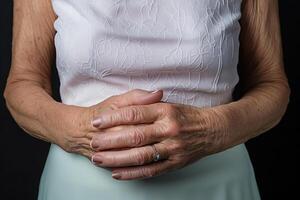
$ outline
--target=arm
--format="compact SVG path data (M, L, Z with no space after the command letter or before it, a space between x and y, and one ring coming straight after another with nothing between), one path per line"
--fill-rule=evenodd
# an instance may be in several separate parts
M89 145L91 137L99 130L93 127L91 123L92 119L102 111L102 109L125 106L135 104L147 104L159 101L163 97L161 93L146 95L149 93L141 90L133 90L121 95L115 95L110 97L99 103L89 107L83 107L63 104L54 100L51 95L51 67L53 63L55 50L53 41L55 33L53 23L56 18L55 14L52 9L51 0L14 0L14 9L12 63L4 94L8 109L19 126L32 136L58 145L66 151L80 154L89 157L92 151ZM140 96L146 96L141 99Z
M284 69L281 41L278 7L278 2L273 0L266 0L262 1L256 0L244 0L242 6L241 31L240 40L241 44L240 49L240 62L242 67L240 75L241 84L243 89L243 94L241 99L226 105L217 107L216 111L222 115L229 125L226 127L235 127L236 132L227 137L227 142L232 146L246 141L272 128L280 121L286 110L289 100L290 91Z
M50 122L55 112L60 105L51 96L51 69L54 59L54 49L53 40L55 32L53 27L53 23L56 17L52 9L50 0L43 1L37 0L15 0L13 12L13 31L12 60L11 67L4 94L7 106L12 115L20 127L33 136L44 140L53 142L53 134L46 131L47 124L57 122Z

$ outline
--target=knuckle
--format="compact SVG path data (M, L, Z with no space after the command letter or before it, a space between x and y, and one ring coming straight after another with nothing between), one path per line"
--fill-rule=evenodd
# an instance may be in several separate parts
M119 102L117 101L115 101L109 104L109 108L113 110L118 109L118 106Z
M182 151L182 148L183 150L185 146L184 142L180 141L175 141L177 142L174 142L170 144L169 143L169 148L171 152L178 152Z
M137 174L133 171L129 171L128 174L129 177L135 177L136 175Z
M137 121L141 119L142 118L141 114L142 115L139 108L135 106L132 106L128 108L124 114L127 115L127 119L130 121Z
M91 120L90 115L92 115L93 117L94 114L92 110L90 114L89 112L87 116L86 114L83 119L82 117L80 120L80 116L79 116L72 120L72 124L76 124L77 125L77 129L81 131L85 131L89 129L90 125L90 118Z
M159 113L157 114L164 116L166 113L167 108L166 110L167 104L166 103L162 103L158 102L159 103L153 104L153 108Z
M145 137L142 131L137 128L135 129L133 129L132 133L131 131L132 137L132 145L136 146L140 146L143 145L144 139L145 141Z
M71 149L73 148L69 146L65 146L64 149L67 153L75 153L73 149Z
M164 112L169 115L170 114L174 113L175 108L173 104L168 103L169 104L165 104L163 107Z
M92 107L88 107L87 110L87 117L88 115L87 119L91 120L95 118L95 117L99 115L98 114L97 110L98 112L98 107L94 106L90 106Z
M155 176L155 171L148 168L143 168L142 171L142 175L145 177L151 177Z
M127 121L134 121L137 117L137 109L135 107L132 107L125 109L123 113L122 111L122 115L124 115L122 117Z
M71 153L75 153L77 150L76 140L69 136L66 136L64 139L64 141L62 147L66 152Z
M114 122L118 121L119 117L120 117L118 113L113 113L109 115L108 114L108 118L107 116L103 117L104 120L109 123L116 123Z
M79 153L80 151L79 152L79 147L78 147L74 145L68 145L65 147L65 151L69 153Z
M108 104L112 103L113 102L117 103L118 102L119 102L120 95L112 95L110 96L103 101L104 102Z
M170 121L166 129L166 133L167 135L176 136L180 133L180 125L175 121Z
M110 109L114 109L112 110L119 108L119 105L123 103L122 102L123 98L121 98L121 95L113 95L111 96L104 101L105 103L106 101L105 108L106 106L109 107Z
M148 175L148 177L153 177L159 174L158 170L154 169L153 170L149 170Z
M179 157L175 158L173 160L173 170L179 169L182 168L187 165L187 160L183 158Z
M144 165L145 163L145 157L142 155L144 154L138 153L135 155L136 163L139 165Z

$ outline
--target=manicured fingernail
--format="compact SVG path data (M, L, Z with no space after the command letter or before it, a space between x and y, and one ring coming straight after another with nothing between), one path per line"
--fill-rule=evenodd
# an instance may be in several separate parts
M90 144L91 149L95 150L99 148L99 145L96 141L95 143L93 139L92 141L91 139Z
M102 159L103 160L102 156L96 155L95 154L92 158L93 163L102 164L103 163Z
M92 125L95 127L99 127L100 126L102 122L101 118L96 118L92 120Z
M155 93L159 91L160 90L155 90L150 93Z
M121 175L120 173L112 173L112 177L118 179L122 176Z

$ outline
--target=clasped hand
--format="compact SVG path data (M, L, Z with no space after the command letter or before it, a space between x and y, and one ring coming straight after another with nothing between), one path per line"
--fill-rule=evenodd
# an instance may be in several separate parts
M112 169L113 178L121 180L138 179L156 176L166 172L181 168L207 155L220 151L223 145L225 132L219 131L218 127L223 120L217 112L210 108L201 108L193 106L180 104L170 103L160 101L163 95L162 91L160 90L155 93L143 92L145 93L142 101L146 102L148 97L148 102L153 101L149 104L133 105L126 106L122 105L121 100L111 102L109 108L103 111L93 118L92 123L93 127L97 129L97 133L93 135L90 145L94 152L91 155L91 160L95 165ZM163 159L157 162L153 162L154 149L151 146L153 143ZM130 92L133 93L142 91L137 89ZM138 99L133 100L138 102Z

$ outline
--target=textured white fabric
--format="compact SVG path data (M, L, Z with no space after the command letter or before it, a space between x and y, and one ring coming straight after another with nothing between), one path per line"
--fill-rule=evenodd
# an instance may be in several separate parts
M238 60L239 43L238 39L240 28L238 21L240 17L240 0L108 0L104 1L98 0L53 0L54 8L59 17L55 23L55 27L58 31L55 40L57 55L57 62L61 83L61 94L63 102L69 104L91 105L111 95L137 88L150 90L157 89L164 89L164 101L188 104L199 106L213 106L230 101L233 88L239 80L236 68Z
M232 92L239 79L237 71L240 26L238 22L241 15L240 10L241 0L52 0L53 7L58 17L54 25L57 31L55 38L55 43L57 54L57 67L61 83L60 92L63 103L82 106L89 106L98 103L112 95L119 94L135 88L150 90L161 89L165 92L162 101L186 104L203 107L220 105L232 101ZM182 199L225 200L255 200L260 199L251 162L244 144L239 145L227 150L201 159L190 165L178 170L145 180L119 181L112 178L109 170L92 165L89 160L79 155L67 153L52 143L40 183L39 200L64 200L68 199L77 200L83 199L94 200L103 199L154 200L167 199L178 200Z

